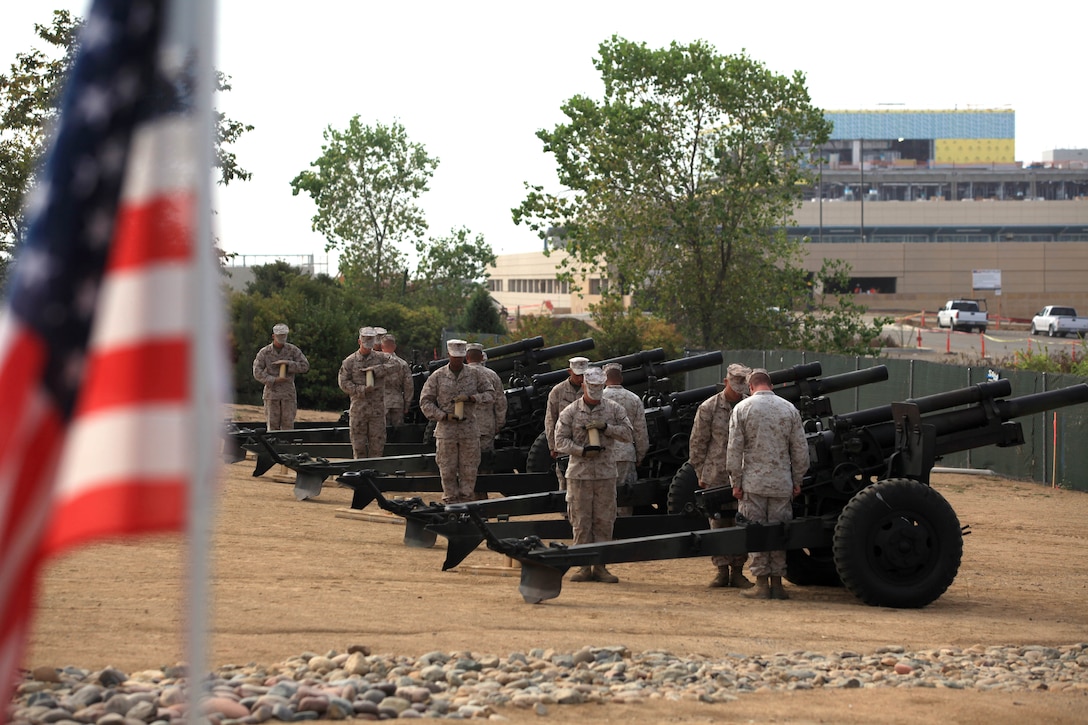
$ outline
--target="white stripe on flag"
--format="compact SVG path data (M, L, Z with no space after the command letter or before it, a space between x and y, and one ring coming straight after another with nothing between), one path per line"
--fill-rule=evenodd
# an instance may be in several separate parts
M201 156L193 149L195 120L191 115L164 117L138 127L134 134L121 195L124 204L140 204L155 198L179 192L191 193L198 181L197 166Z
M150 478L179 478L188 476L193 464L191 457L191 424L192 414L188 401L175 404L135 406L85 415L73 421L59 471L55 498L59 502L93 488L100 483L146 482Z
M192 264L187 260L111 272L106 278L99 299L99 304L90 346L95 351L171 337L191 337L194 323L191 318Z

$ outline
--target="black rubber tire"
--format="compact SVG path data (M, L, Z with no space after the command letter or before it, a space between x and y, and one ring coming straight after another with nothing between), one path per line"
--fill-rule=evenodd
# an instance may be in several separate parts
M550 449L545 435L542 431L533 442L530 447L527 455L526 464L526 470L529 472L544 473L550 471L554 465L554 461L550 454Z
M1048 336L1052 338L1055 338L1059 336L1057 332L1056 327L1052 326L1048 329Z
M670 482L667 495L667 514L672 515L698 515L695 506L695 491L699 489L697 476L690 462L685 461L675 474Z
M1033 336L1038 336L1038 332L1034 324L1034 322L1031 326L1030 331L1030 335Z
M843 583L836 568L832 550L828 548L819 549L797 549L787 550L787 568L786 579L797 586L817 586L842 587Z
M834 563L844 586L867 605L900 608L917 608L926 606L940 597L955 579L962 558L963 540L959 521L953 509L943 497L929 486L908 479L889 479L860 490L845 506L836 523L833 542Z

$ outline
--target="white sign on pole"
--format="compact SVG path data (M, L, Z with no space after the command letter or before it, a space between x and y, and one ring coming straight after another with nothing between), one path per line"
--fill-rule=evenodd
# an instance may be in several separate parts
M1000 290L1002 287L1000 269L976 269L972 271L972 288L978 290Z

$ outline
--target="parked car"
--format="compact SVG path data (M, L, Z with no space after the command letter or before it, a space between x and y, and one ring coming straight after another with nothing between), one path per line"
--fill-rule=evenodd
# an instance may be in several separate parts
M1073 333L1083 338L1088 332L1088 318L1078 316L1074 307L1051 305L1042 309L1038 314L1033 317L1031 325L1031 334L1036 335L1046 332L1050 337L1065 336Z
M937 313L938 328L949 327L954 331L958 330L969 331L976 329L981 332L985 332L988 324L988 314L980 305L978 300L960 299L949 300Z

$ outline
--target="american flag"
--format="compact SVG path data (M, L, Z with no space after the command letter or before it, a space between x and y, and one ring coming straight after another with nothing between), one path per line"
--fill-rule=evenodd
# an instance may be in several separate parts
M17 256L0 325L0 607L0 695L6 695L22 657L32 615L38 570L45 558L92 539L183 528L195 470L208 464L190 458L203 434L215 439L220 410L197 402L214 400L225 370L214 301L215 270L211 245L197 244L198 210L210 170L201 163L210 157L200 146L208 137L194 108L194 57L173 46L168 0L95 0L80 34L78 54L62 101L58 127L31 205L27 241Z

